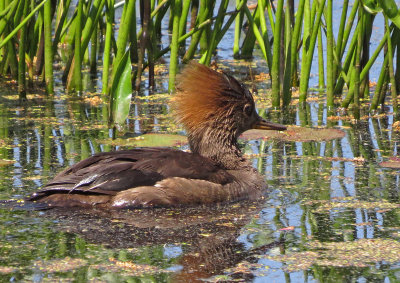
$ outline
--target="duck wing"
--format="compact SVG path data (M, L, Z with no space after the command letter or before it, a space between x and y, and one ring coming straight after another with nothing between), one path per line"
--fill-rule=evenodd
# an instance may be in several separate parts
M122 191L140 186L151 186L164 179L172 177L178 177L205 180L219 184L225 184L233 181L234 177L223 169L219 167L210 159L195 154L172 149L162 148L142 148L136 149L111 152L105 152L94 155L70 167L58 174L55 178L29 198L31 200L36 200L49 195L57 193L68 193L106 195L112 196Z

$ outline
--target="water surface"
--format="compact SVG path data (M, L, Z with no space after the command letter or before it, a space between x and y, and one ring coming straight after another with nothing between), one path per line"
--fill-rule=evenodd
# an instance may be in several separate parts
M355 121L346 113L328 113L318 98L303 108L295 107L286 113L266 110L264 115L275 121L291 125L334 128L343 130L346 136L332 140L303 142L261 139L241 140L243 151L269 183L269 190L265 198L256 203L239 203L211 208L167 209L137 211L107 212L92 210L60 210L36 211L1 208L0 225L0 265L1 281L101 281L151 280L155 282L238 279L247 281L272 282L293 281L361 281L378 280L392 282L399 280L399 170L381 167L378 163L397 155L399 132L393 130L391 113L365 117L360 121ZM27 104L19 104L11 88L2 97L0 105L0 154L4 164L0 168L0 198L18 200L39 188L59 171L97 152L130 148L135 136L148 132L169 133L183 133L172 123L167 104L168 95L161 94L151 97L139 96L135 99L131 115L117 141L111 141L112 132L107 123L107 107L98 103L97 94L87 94L83 97L68 98L60 94L53 99L46 99L38 94Z

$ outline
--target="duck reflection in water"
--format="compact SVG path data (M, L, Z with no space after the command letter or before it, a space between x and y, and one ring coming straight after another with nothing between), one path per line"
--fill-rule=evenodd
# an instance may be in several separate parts
M70 239L74 239L78 235L90 243L99 245L115 250L146 247L146 255L151 257L154 251L156 259L160 260L160 248L167 252L169 247L175 247L181 251L174 257L173 264L176 270L168 275L171 282L198 282L217 274L229 274L231 278L240 278L250 280L255 274L256 270L245 272L240 267L237 271L234 267L241 263L256 263L260 258L256 255L264 254L266 250L284 244L279 241L274 241L262 246L254 245L252 239L254 226L248 233L245 227L255 219L259 219L260 211L265 206L264 201L245 201L235 204L218 204L212 207L208 206L179 208L138 209L128 210L76 209L54 208L43 212L46 219L56 219L54 229L63 232L73 233ZM249 243L245 244L237 240L239 236L243 236L247 234ZM169 260L168 256L164 255L163 260ZM228 268L233 268L231 272ZM73 242L71 246L75 246Z

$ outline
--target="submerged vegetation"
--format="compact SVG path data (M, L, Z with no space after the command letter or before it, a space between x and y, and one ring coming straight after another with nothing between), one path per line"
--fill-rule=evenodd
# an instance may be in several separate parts
M154 65L169 57L169 78L168 89L173 91L179 62L184 63L196 57L201 63L209 65L220 43L228 29L234 25L233 57L238 58L251 58L255 49L259 48L268 66L272 88L272 106L276 108L289 106L294 91L299 91L299 101L304 102L307 98L311 68L314 57L318 56L318 66L319 90L326 90L326 103L328 107L340 106L347 108L352 103L356 116L362 100L370 101L370 109L374 110L385 103L385 96L390 92L392 110L397 113L397 93L400 87L400 58L398 50L400 46L400 12L394 0L356 0L352 3L344 0L337 32L333 32L332 0L280 0L276 1L264 0L253 1L237 0L234 6L227 0L130 0L117 3L113 0L94 0L84 1L58 0L28 1L0 0L0 50L1 54L0 71L1 75L10 75L18 82L20 98L25 99L27 88L38 77L45 82L48 95L54 92L54 71L57 62L62 62L62 79L69 90L82 91L82 70L88 69L94 74L98 67L102 68L102 92L108 96L113 121L125 120L133 88L139 90L143 72L147 68L149 87L154 86ZM376 50L370 50L370 42L373 31L374 20L377 14L383 14L385 22L385 31ZM382 51L384 59L374 93L370 96L369 70ZM161 38L167 34L171 35L166 46L162 46ZM115 111L121 111L118 117ZM99 59L103 62L99 67Z
M239 141L245 155L264 176L269 185L269 194L259 205L240 202L224 207L203 208L147 210L112 212L67 210L63 211L50 210L42 212L11 210L0 205L0 282L19 281L97 281L113 282L148 280L155 282L188 282L218 275L221 280L232 281L238 278L264 282L285 282L285 278L290 277L292 282L314 281L327 282L387 281L399 282L399 245L400 241L399 170L385 167L382 160L396 164L400 132L391 126L392 114L383 114L363 118L357 123L345 116L339 121L332 122L321 96L319 101L307 102L307 107L291 108L285 122L290 125L288 135L254 136L243 136ZM185 149L185 139L179 136L147 134L136 137L130 135L115 139L110 138L105 104L94 106L77 99L55 95L54 99L23 108L5 92L0 102L0 150L2 162L0 169L0 200L19 199L40 187L61 170L97 152L131 148L133 146L160 146L159 141L170 142L163 146L177 146ZM144 96L135 103L135 112L130 115L129 125L138 127L140 132L175 132L164 109L166 94L148 103ZM276 111L269 111L266 118L271 118ZM324 128L311 130L319 126Z

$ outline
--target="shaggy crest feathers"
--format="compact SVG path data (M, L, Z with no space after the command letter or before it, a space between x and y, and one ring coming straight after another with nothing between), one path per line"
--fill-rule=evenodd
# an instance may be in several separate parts
M171 99L171 105L174 111L175 119L185 127L189 131L194 131L219 118L228 116L234 112L235 107L243 107L246 103L250 103L254 104L253 98L248 90L232 76L222 73L217 72L201 64L197 63L191 62L183 70L177 79L176 95Z

